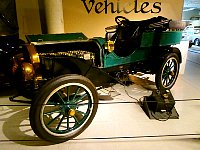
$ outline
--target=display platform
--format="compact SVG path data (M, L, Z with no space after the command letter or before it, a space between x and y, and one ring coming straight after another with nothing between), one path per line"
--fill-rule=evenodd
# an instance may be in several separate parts
M153 90L152 94L149 96L144 96L144 98L141 104L141 106L143 110L149 118L150 119L155 119L161 121L165 121L169 119L179 119L179 116L175 108L175 101L172 94L169 90L162 92L161 92L157 90Z
M149 118L150 119L155 119L161 121L167 121L169 119L179 119L179 115L174 106L172 110L170 111L172 112L163 111L165 112L155 112L149 109L148 105L146 101L144 101L143 104L142 108L146 114Z

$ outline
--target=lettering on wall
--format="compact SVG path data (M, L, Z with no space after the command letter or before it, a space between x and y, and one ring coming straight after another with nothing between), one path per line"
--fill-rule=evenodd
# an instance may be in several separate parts
M161 11L161 2L156 2L152 3L148 2L138 2L138 0L127 0L124 4L124 1L122 4L122 0L106 0L102 1L98 0L81 0L88 14L93 13L99 14L104 13L104 14L113 13L111 14L118 13L122 13L122 12L126 14L133 13L154 13L152 14L160 13Z

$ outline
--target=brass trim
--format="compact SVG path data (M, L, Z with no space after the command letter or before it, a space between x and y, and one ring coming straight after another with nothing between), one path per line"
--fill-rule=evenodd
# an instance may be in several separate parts
M108 40L110 41L107 41L105 45L105 49L106 49L110 52L114 51L114 41Z
M40 66L40 57L38 53L37 52L36 47L32 44L27 44L26 46L29 53L31 63L33 66L35 73L35 74L34 78L35 82L37 88L37 81L42 80L42 78Z
M28 51L30 56L31 63L34 64L40 63L40 61L39 54L38 54L34 45L30 44L31 45L26 45Z
M29 80L33 79L33 78L35 74L34 68L32 64L25 62L23 63L22 64L22 71L24 78L25 81L29 81Z

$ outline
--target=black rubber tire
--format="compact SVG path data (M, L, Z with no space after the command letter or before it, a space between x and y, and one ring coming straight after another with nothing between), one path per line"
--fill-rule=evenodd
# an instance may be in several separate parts
M38 95L31 106L29 114L30 123L33 130L37 136L44 140L56 143L64 142L73 138L77 136L83 132L90 124L95 116L98 106L98 94L95 87L90 80L83 76L79 75L64 75L55 78L46 83L40 91ZM75 114L72 118L69 114L68 110L66 110L68 106L71 107L79 107L73 110ZM79 111L78 109L84 105L86 108L86 112ZM52 117L56 115L56 113L62 115L63 115L61 120L59 117L56 119ZM80 99L79 98L83 95L76 94L80 92L86 92L84 98ZM58 124L54 123L52 128L50 125L52 120L58 122ZM74 106L66 103L70 101L74 101ZM73 119L74 126L71 127L71 120L69 119ZM61 99L55 97L55 95L61 95ZM86 102L82 106L79 101ZM67 129L61 131L60 127ZM78 99L80 100L75 100L75 97L78 97ZM88 103L84 99L86 96ZM63 90L66 90L65 96ZM47 111L44 109L51 110L50 112ZM76 113L79 117L78 119L77 115L75 119L75 117ZM71 92L73 88L75 91ZM66 119L65 123L63 119ZM66 125L68 127L62 127ZM62 102L67 102L65 103L62 104ZM69 87L69 92L68 93L68 88ZM62 112L64 108L64 113ZM48 118L53 118L51 120ZM46 120L47 120L48 119L48 124ZM66 96L66 92L68 96ZM52 105L45 105L50 104Z
M178 55L174 53L170 53L165 55L163 61L161 62L160 69L159 67L157 74L156 72L155 79L156 85L158 90L165 90L169 89L168 90L172 88L176 81L179 73L180 63ZM164 76L166 73L164 74L164 71L166 71L167 71L167 77L168 78L170 79L171 77L171 82L169 79L167 82L166 77L164 80ZM169 80L169 83L165 84L165 80L167 83ZM169 70L170 68L174 70L173 71ZM172 64L169 64L170 63ZM171 66L168 66L169 65Z

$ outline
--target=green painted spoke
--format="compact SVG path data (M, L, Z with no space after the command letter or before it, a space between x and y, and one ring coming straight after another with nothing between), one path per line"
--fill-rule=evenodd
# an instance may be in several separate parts
M67 116L67 130L69 130L69 122L70 124L69 120L69 116Z
M163 81L163 85L167 85L167 79L166 77Z
M173 63L173 61L171 60L168 61L168 66L171 66Z
M86 113L78 110L75 111L82 114L82 115L86 115Z
M166 81L165 84L167 87L168 83L168 78L164 81Z
M84 100L81 100L85 97L89 94L86 93L84 94L76 100L75 101L75 102L80 103L80 100L84 101Z
M49 112L45 112L44 114L49 115L55 113L59 113L61 111L59 110L53 110Z
M82 102L86 101L83 99L78 101L77 100L77 105L79 106L82 105L80 106L84 105L87 105L89 103L83 103ZM82 104L80 104L81 102Z
M170 68L173 64L173 61L169 61L169 66Z
M174 65L176 62L172 60L171 63L170 67L171 66L175 66Z
M77 106L85 106L85 105L89 105L89 103L81 103L81 102L85 101L85 100L80 101L77 103ZM81 103L81 104L80 103Z
M70 100L69 95L70 97L70 86L68 86L67 89L67 100L69 101Z
M80 87L78 87L76 91L72 100L73 102L75 99L75 98L80 90Z
M175 78L173 78L177 75L174 75L170 74L174 71L176 70L174 68L173 70L171 69L175 67L175 66L173 62L169 64L171 65L168 67L170 67L168 71L168 69L165 69L163 72L162 79L163 77L163 85L169 86L167 85L169 85L173 82Z
M169 74L168 73L167 71L163 73L163 77L165 77Z
M170 69L175 68L175 67L174 63L171 67L170 65Z
M54 121L61 116L61 113L59 114L53 119L47 123L48 127L52 122L53 124L53 120Z
M55 93L59 96L59 97L63 104L65 104L64 100L60 94L59 91Z
M48 103L43 105L50 106L54 106L58 103L52 101L48 101Z
M163 79L162 83L163 81L163 85L165 85L165 79Z
M77 117L76 116L72 117L75 119L75 123L79 124L80 123Z
M59 129L65 117L64 115L63 115L56 129L56 130L60 130Z
M164 72L166 73L163 73L162 78L165 79L168 77L169 73L168 72Z
M171 79L169 74L167 80L168 80L167 84L168 86L171 82Z
M170 62L167 62L166 67L169 67L170 66Z

